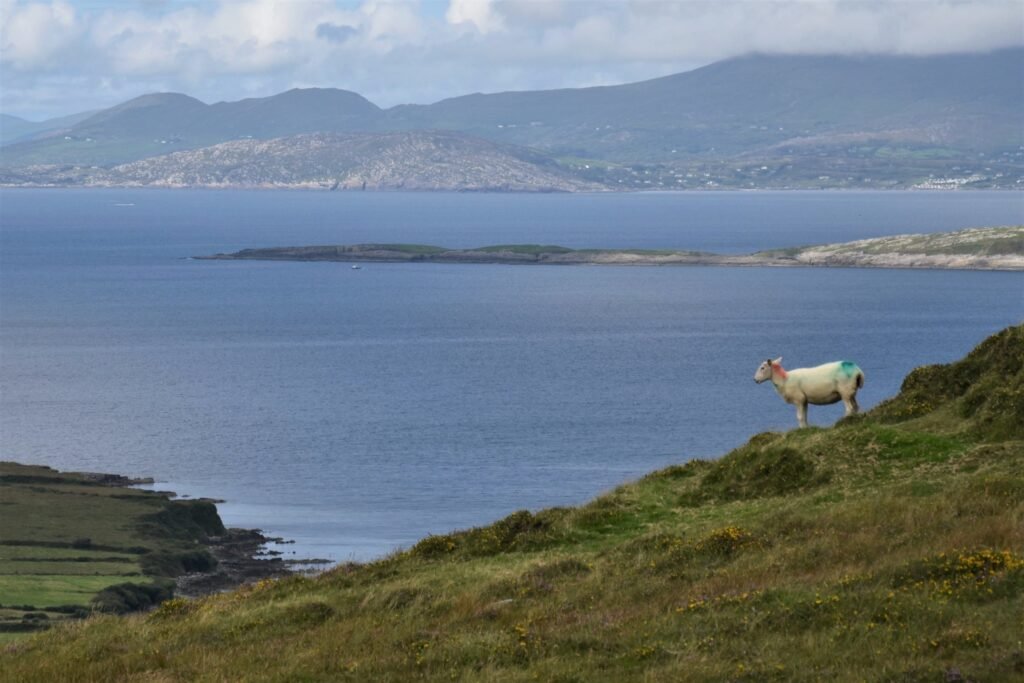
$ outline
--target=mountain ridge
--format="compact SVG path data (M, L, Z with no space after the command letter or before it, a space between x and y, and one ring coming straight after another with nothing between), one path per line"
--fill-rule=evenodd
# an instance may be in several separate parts
M970 177L980 168L990 184L1019 188L1024 176L1024 47L989 52L927 57L749 55L718 62L687 72L632 83L584 88L463 95L426 105L408 104L382 109L357 93L333 88L294 89L268 97L206 104L185 94L147 94L93 115L58 135L4 146L0 151L0 165L10 168L42 164L107 167L239 139L273 139L307 133L384 133L419 130L446 130L531 149L558 162L585 180L628 189L805 186L902 187L943 178ZM637 178L646 172L657 178Z

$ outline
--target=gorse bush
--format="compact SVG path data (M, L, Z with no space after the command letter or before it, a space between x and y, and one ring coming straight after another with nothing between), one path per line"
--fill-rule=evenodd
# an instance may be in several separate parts
M163 582L148 584L141 584L128 582L111 586L100 591L92 602L96 609L103 612L110 612L120 614L149 609L172 597L173 593L173 582Z
M813 460L797 449L772 442L760 447L753 439L748 445L709 466L697 488L681 496L679 503L690 506L699 505L709 501L723 501L746 500L770 496L778 496L819 486L828 480L828 472L819 472Z
M946 597L967 597L984 599L995 597L997 590L1001 597L1019 593L1024 586L1024 556L1009 550L984 549L939 554L933 557L913 562L895 574L893 585L898 588L910 588L930 591Z
M987 339L960 361L946 365L934 365L918 368L911 372L904 381L899 395L883 403L871 412L882 421L903 421L919 417L951 404L964 417L984 416L977 426L982 435L991 438L1008 438L1024 436L1024 402L1020 398L1024 388L1024 326L1017 326L1005 330Z
M489 526L443 535L431 535L416 544L410 551L412 555L423 558L459 557L464 558L487 556L505 552L541 547L550 540L550 533L555 523L565 516L566 510L555 508L535 514L525 510L518 511Z

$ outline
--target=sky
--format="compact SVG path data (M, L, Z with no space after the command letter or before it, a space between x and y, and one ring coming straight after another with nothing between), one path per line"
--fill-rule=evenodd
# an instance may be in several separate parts
M356 91L380 106L430 102L467 93L601 85L636 81L688 70L719 60L752 52L815 54L836 53L932 54L981 51L1024 45L1024 0L137 0L0 0L0 111L35 120L103 108L149 92L184 92L207 102L267 96L295 87L333 87Z

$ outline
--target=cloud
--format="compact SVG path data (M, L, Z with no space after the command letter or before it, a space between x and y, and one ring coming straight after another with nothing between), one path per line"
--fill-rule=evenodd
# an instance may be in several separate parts
M267 95L301 85L354 89L384 107L403 102L427 102L468 92L581 86L624 82L668 74L747 52L931 54L1024 45L1024 4L1018 0L201 0L185 3L155 0L133 4L95 0L75 4L66 0L0 0L0 105L6 112L38 117L111 105L138 94L159 90L185 91L207 101Z
M73 7L66 2L54 2L50 4L31 4L20 8L13 2L5 2L0 8L0 65L22 71L51 69L59 66L62 58L70 51L81 38L84 32Z
M470 25L480 32L486 34L502 28L502 21L491 0L451 0L444 18L451 24L456 25L466 24Z

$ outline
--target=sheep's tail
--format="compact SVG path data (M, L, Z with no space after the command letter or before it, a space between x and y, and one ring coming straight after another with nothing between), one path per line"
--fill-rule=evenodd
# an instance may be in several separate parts
M859 389L863 387L865 379L863 371L858 370L858 373L856 379L856 387Z

